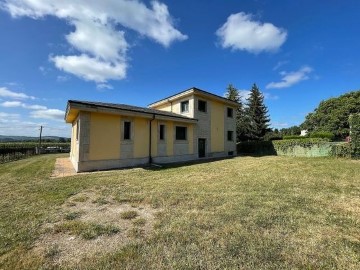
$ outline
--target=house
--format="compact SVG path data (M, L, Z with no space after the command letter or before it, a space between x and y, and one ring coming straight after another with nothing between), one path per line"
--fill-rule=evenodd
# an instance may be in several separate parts
M187 161L205 158L232 156L236 154L236 125L235 112L237 103L217 95L195 88L191 88L151 104L147 108L120 104L69 100L66 108L65 121L72 124L71 145L70 158L74 167L77 172L109 169L142 165L152 163L167 163Z

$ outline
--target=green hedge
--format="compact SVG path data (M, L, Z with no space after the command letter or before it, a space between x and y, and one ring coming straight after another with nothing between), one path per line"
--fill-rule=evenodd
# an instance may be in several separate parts
M350 115L349 120L350 127L351 147L351 154L352 158L359 159L360 159L360 114L352 114L354 115Z
M313 138L305 138L301 140L297 139L290 140L272 141L262 141L242 142L237 145L237 149L239 154L249 154L258 156L261 155L273 155L296 156L305 156L312 157L323 156L346 157L350 157L350 145L347 143L331 143L329 139Z

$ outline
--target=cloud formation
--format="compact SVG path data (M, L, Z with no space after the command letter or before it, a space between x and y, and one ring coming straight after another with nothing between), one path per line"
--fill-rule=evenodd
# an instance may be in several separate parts
M279 49L286 40L287 36L287 31L281 28L279 28L270 23L264 23L253 20L252 14L247 14L243 12L233 14L228 17L226 22L216 31L216 35L219 37L222 48L229 48L233 50L242 50L257 54L263 51L273 52Z
M27 95L24 93L15 92L10 90L5 87L0 87L0 97L15 99L21 99L19 100L28 99L35 99L35 97Z
M265 86L267 89L284 88L286 88L294 85L302 81L310 79L308 75L314 70L312 68L308 66L304 66L297 71L289 72L284 71L280 72L280 75L282 75L281 81L279 82L271 82Z
M43 109L41 110L37 110L30 112L30 117L35 118L45 119L60 120L64 121L64 116L65 112L57 109Z
M170 14L166 5L157 1L152 1L150 7L138 0L115 0L99 1L79 0L75 1L71 0L54 1L48 0L5 0L0 6L14 17L20 17L25 16L37 19L50 15L66 21L76 29L66 36L67 42L81 54L75 55L60 55L49 57L57 68L86 80L94 81L98 83L106 83L109 79L120 80L126 78L128 44L125 38L125 32L118 29L121 27L133 30L141 35L149 38L166 47L170 46L173 42L184 40L188 37L175 28Z

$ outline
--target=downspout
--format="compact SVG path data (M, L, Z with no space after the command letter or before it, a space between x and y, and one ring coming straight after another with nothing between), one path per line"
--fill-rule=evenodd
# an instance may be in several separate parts
M149 163L151 166L152 162L152 156L151 152L152 148L152 122L155 118L155 114L153 114L153 118L150 120L149 133Z
M171 99L166 100L170 103L171 107L171 112L173 112L173 106L172 101L169 100Z

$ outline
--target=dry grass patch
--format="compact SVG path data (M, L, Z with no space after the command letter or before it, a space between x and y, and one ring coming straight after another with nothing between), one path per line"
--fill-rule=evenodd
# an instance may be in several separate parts
M94 256L103 256L116 250L128 244L138 241L139 238L143 238L147 236L152 232L155 219L154 215L157 211L146 205L142 205L136 208L128 204L120 204L111 197L99 196L98 191L88 190L71 196L59 209L57 221L53 223L48 223L43 226L43 233L35 244L34 253L43 254L45 260L50 261L52 265L56 265L60 267L79 264L84 259ZM137 227L142 224L141 230Z

